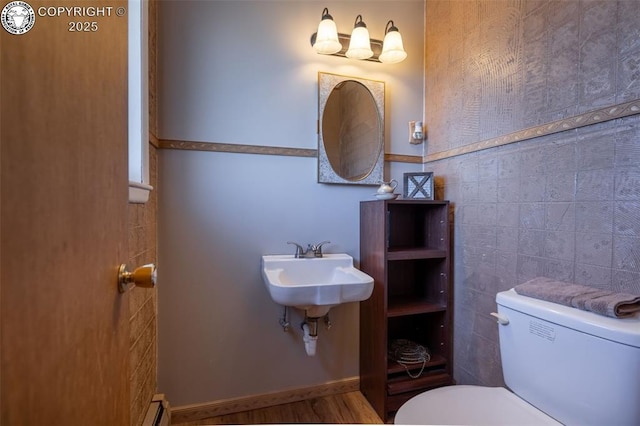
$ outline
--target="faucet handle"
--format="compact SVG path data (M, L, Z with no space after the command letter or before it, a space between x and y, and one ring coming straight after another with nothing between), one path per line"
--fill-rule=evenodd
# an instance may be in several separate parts
M323 241L313 246L313 250L316 257L322 257L322 247L324 244L328 244L331 242L329 241Z
M289 241L287 241L287 244L291 244L296 246L296 249L295 258L298 258L304 255L305 251L301 245L295 242Z

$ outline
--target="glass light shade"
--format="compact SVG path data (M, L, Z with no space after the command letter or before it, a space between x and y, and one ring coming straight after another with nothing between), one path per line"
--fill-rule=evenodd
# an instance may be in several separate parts
M313 48L320 54L333 54L338 52L343 48L338 38L336 23L330 18L323 18L319 24L315 42Z
M379 60L384 63L397 63L402 61L408 56L404 49L401 34L396 30L390 30L384 37L382 52L379 57Z
M372 49L371 51L369 33L366 26L356 26L351 35L349 47L346 53L346 57L354 59L367 59L374 55Z

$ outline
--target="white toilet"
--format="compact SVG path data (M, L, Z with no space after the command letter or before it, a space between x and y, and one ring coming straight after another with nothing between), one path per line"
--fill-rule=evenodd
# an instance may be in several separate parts
M505 384L511 389L461 385L444 387L424 392L407 401L397 412L394 422L399 424L466 425L593 425L640 426L640 317L621 319L615 319L519 295L513 289L497 294L500 347Z

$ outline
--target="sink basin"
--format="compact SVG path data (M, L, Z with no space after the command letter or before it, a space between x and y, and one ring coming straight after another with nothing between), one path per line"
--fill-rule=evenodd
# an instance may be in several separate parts
M353 258L346 254L324 254L322 258L296 258L292 255L268 255L262 256L262 275L272 298L276 303L286 306L290 306L305 310L309 317L318 317L326 315L330 308L338 304L366 300L371 296L373 289L373 278L353 266Z

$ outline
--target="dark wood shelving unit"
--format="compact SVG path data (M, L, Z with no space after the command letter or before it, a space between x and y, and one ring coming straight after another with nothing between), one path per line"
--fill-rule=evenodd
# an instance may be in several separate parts
M452 313L450 275L449 201L401 200L361 201L360 212L360 268L374 278L374 290L371 298L360 303L360 389L382 419L387 422L404 402L423 391L453 383L452 364ZM395 339L409 339L426 347L430 353L430 358L419 377L415 378L423 367L421 363L408 366L409 371L388 356L388 345Z

